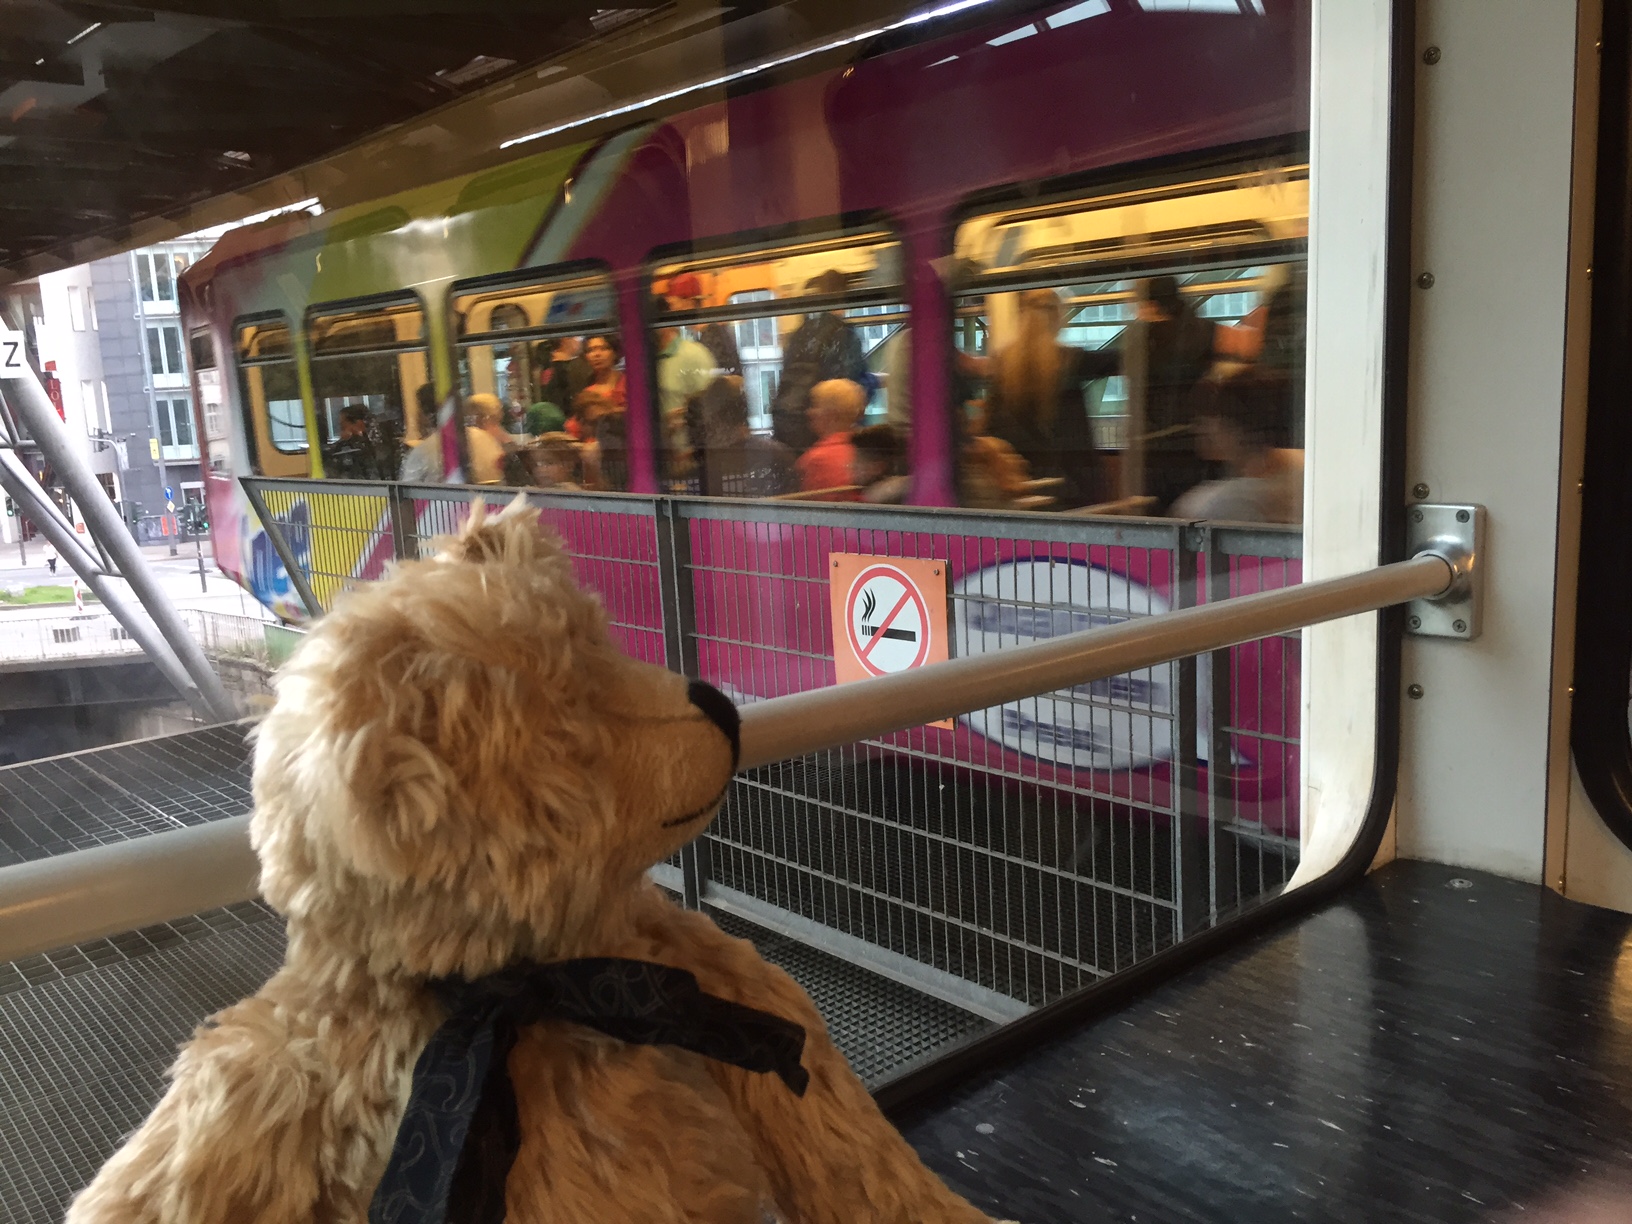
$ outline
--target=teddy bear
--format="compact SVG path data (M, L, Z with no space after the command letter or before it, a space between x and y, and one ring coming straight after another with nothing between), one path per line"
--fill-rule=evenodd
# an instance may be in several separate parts
M69 1224L287 1224L328 1221L703 1224L852 1224L987 1220L932 1175L883 1116L827 1034L813 1002L790 977L649 882L648 869L703 832L722 803L737 762L736 709L717 690L623 655L610 639L602 606L575 584L570 559L520 499L496 516L477 503L457 537L340 599L277 677L275 703L255 732L252 839L261 864L261 893L287 919L287 959L258 993L208 1019L181 1050L162 1101L69 1207Z

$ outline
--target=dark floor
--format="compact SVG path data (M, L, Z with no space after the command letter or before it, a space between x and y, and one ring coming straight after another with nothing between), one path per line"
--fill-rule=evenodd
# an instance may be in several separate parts
M1038 1224L1056 1221L1195 1221L1264 1224L1293 1220L1461 1222L1525 1216L1550 1191L1594 1178L1632 1178L1632 917L1566 902L1543 889L1449 868L1400 862L1378 873L1336 904L1181 977L1138 1002L911 1116L902 1127L933 1169L993 1215Z

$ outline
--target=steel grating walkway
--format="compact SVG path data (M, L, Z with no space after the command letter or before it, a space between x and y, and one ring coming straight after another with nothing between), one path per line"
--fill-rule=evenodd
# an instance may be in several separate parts
M283 960L284 934L280 917L262 902L248 902L0 966L0 1220L7 1224L58 1224L69 1200L156 1103L176 1049L205 1017L255 991ZM251 805L247 721L0 768L0 867L246 813ZM837 1043L868 1084L876 1085L990 1026L990 1022L726 913L711 913L724 930L755 942L762 954L794 976L814 997Z
M249 723L239 722L0 768L0 867L242 814L250 808L250 751L245 739Z

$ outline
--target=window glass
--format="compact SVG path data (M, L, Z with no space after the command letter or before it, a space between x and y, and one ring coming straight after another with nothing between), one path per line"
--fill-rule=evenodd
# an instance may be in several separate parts
M137 252L135 259L139 291L144 302L173 302L177 300L176 277L189 266L191 260L189 255L181 253L148 252Z
M898 241L888 232L870 231L663 263L653 273L656 373L666 484L672 490L710 495L902 502L909 486L904 461L911 417L905 370L894 371L891 360L906 324Z
M621 339L615 320L615 299L610 281L597 270L547 279L454 285L453 296L460 387L464 400L470 482L565 488L625 490L628 480L626 437L627 390Z
M76 331L83 331L85 327L81 290L78 286L68 286L67 293L69 312L72 329Z
M418 298L403 298L392 302L340 310L318 307L308 321L312 381L326 476L338 479L397 479L405 450L419 443L434 427L424 312Z
M160 441L166 461L196 459L198 454L194 439L191 401L184 397L158 398L156 404Z
M208 328L196 328L189 335L189 353L193 368L199 371L216 368L216 363L214 346Z
M302 470L278 461L277 455L300 455L308 450L307 428L288 324L280 319L240 325L237 331L237 355L242 402L249 436L254 440L257 470L267 474L291 474Z
M173 324L149 324L147 328L147 345L151 373L155 376L177 376L186 374L186 367L184 362L180 329Z
M954 404L962 439L960 483L966 505L1291 523L1301 521L1305 286L1308 198L1306 166L1276 163L1107 194L1026 205L969 219L957 231L954 276Z

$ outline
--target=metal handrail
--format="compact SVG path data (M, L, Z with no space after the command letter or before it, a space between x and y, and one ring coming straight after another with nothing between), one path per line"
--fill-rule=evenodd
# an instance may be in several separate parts
M1461 578L1456 564L1437 554L1425 554L1358 574L1257 593L860 682L743 705L740 767L750 768L1116 675L1416 599L1442 596ZM257 866L245 816L0 869L0 963L256 896Z

